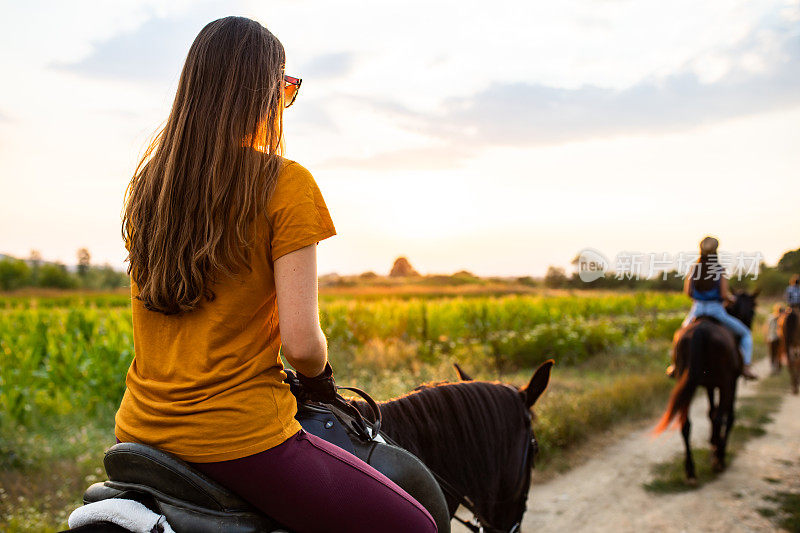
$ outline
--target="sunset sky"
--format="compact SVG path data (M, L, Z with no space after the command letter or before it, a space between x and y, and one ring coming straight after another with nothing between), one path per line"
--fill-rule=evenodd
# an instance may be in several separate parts
M404 255L424 274L466 269L481 275L542 275L549 264L565 266L584 247L596 248L611 257L621 251L680 253L693 250L704 234L718 235L723 250L760 253L773 265L785 250L800 248L800 1L705 1L595 0L558 2L382 1L259 1L248 2L134 1L6 2L0 29L0 252L25 257L35 248L47 259L73 264L77 247L88 247L95 262L122 268L125 251L119 232L123 193L147 140L168 114L185 55L197 32L208 22L225 15L244 15L260 21L280 39L287 50L287 73L304 79L297 101L285 114L288 157L304 165L316 176L339 234L319 245L319 273L387 272L395 256Z

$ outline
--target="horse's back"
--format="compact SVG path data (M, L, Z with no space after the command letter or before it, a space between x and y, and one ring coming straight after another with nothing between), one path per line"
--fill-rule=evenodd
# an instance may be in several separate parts
M716 320L710 317L698 317L692 323L676 332L674 337L675 359L679 373L688 368L692 361L703 366L696 375L702 376L704 381L712 382L728 374L728 368L732 373L736 368L738 350L735 335L726 327ZM692 350L698 350L698 354L692 354Z

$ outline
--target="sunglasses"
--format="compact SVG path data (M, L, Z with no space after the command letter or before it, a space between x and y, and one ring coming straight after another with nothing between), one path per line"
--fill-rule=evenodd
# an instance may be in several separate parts
M283 76L284 82L284 99L286 108L290 107L294 102L298 94L302 79L285 75Z

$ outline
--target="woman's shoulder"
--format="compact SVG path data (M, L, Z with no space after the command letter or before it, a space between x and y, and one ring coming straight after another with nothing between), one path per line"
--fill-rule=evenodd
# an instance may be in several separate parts
M313 177L308 169L297 161L280 156L279 155L280 169L278 173L278 179L290 180L295 179L306 179L310 178L313 179Z
M313 176L308 169L297 161L282 157L280 157L280 168L276 176L276 188L281 189L301 189L306 188L315 183Z
M269 204L274 208L287 205L295 204L304 200L312 200L320 195L315 179L309 170L304 166L298 162L291 159L280 157L281 165L276 177L274 187L270 196Z

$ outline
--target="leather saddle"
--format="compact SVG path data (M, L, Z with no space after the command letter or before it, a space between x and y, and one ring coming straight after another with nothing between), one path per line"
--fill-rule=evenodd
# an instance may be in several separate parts
M284 527L241 498L174 455L144 444L126 442L116 444L107 450L103 462L109 480L95 483L88 488L83 497L84 505L111 498L133 499L143 504L156 513L163 514L176 533L226 533L289 532ZM444 495L432 474L418 458L404 449L381 442L380 437L368 441L353 437L341 412L332 407L315 404L299 404L297 418L306 431L331 442L356 455L391 479L425 506L436 521L440 532L449 532L450 519Z
M219 533L223 532L238 533L273 532L284 531L277 523L225 488L173 455L153 447L137 443L124 442L115 444L106 453L103 461L109 480L95 483L88 488L83 497L84 504L112 498L135 499L157 513L165 515L169 523L176 532Z

